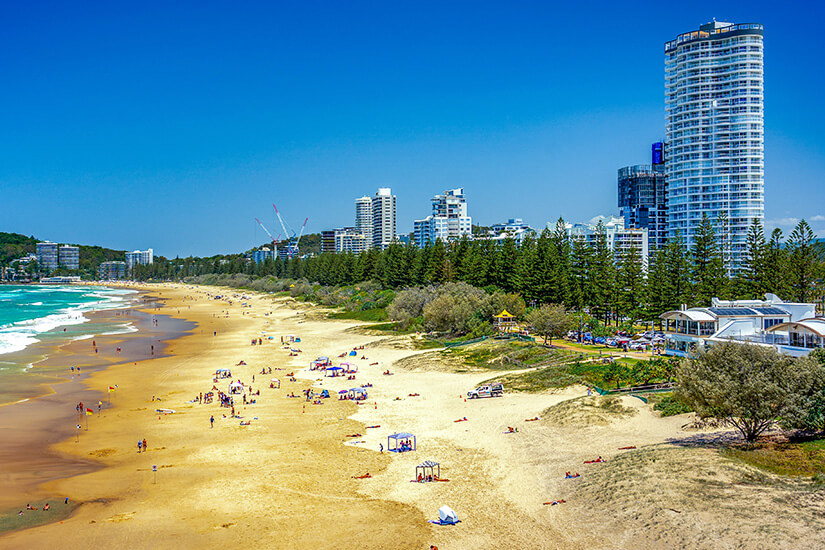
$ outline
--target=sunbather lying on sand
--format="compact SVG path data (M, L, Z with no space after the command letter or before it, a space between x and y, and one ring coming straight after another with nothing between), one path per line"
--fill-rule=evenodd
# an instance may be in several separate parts
M630 446L620 447L617 449L622 450L627 450L636 449L636 446L634 445Z
M362 434L358 433L354 433L356 434L350 434L345 437L351 438L356 437L362 437Z
M565 479L572 479L580 477L580 474L577 472L574 474L568 471L565 475Z
M379 428L382 426L378 425L373 425L371 426L366 426L367 429L374 428Z
M605 460L600 456L597 458L598 459L585 461L585 464L600 463L605 462Z
M540 419L537 415L536 417L527 419L524 421L536 421L540 420Z
M416 397L421 395L417 393L410 393L412 394L407 394L411 397Z
M543 505L554 505L561 504L567 502L563 499L558 499L560 500L556 500L549 502L544 502Z
M368 472L363 475L359 476L352 476L353 479L365 479L373 477L368 473Z
M463 422L468 421L467 417L463 417L463 418L456 420L453 421L455 422Z
M516 433L518 432L518 428L508 427L507 431L503 433Z

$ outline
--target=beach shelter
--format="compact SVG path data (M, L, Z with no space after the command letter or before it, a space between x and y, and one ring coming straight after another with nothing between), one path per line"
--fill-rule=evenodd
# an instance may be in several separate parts
M439 520L442 525L454 525L460 521L457 516L456 512L447 506L442 506L439 510Z
M244 386L241 382L237 381L236 382L232 382L229 386L229 390L230 394L242 393L244 390Z
M326 368L326 376L332 377L341 376L340 371L343 371L342 367L338 367L332 366Z
M271 385L269 386L274 388L279 389L281 384L280 385L280 380L276 378L274 378L270 380Z
M431 481L440 477L440 464L433 461L427 460L417 466L416 465L415 479L418 481Z
M388 436L387 450L390 452L398 452L413 451L417 449L416 438L412 433L400 432Z
M362 387L354 388L349 390L348 394L348 398L352 400L363 400L367 399L368 393L366 389Z
M349 352L349 356L357 356L357 352L354 350L353 350Z
M217 377L226 378L231 377L231 371L228 369L220 369L216 370L215 374Z
M493 316L494 324L497 329L501 331L506 331L512 327L516 325L515 316L511 315L506 309L497 315Z

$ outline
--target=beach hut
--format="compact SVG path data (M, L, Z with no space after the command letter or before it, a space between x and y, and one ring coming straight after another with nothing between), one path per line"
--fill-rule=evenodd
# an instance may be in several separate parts
M353 400L363 400L367 399L368 393L366 389L362 387L354 388L349 390L348 395L348 399Z
M415 436L412 433L400 432L388 436L387 450L390 452L398 452L415 451L417 447Z
M506 332L516 325L515 315L510 314L506 309L497 315L493 316L494 325L499 331Z
M416 465L415 479L419 482L426 482L433 481L440 478L440 464L433 461L427 460L417 466Z
M330 366L332 367L327 367L325 370L325 376L330 377L335 377L343 375L341 371L344 370L340 367Z

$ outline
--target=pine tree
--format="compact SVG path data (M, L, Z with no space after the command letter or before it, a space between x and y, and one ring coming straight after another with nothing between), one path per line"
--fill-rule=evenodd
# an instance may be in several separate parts
M783 245L784 236L781 229L775 228L772 232L766 247L764 262L765 266L763 278L763 287L766 292L773 293L782 298L790 299L790 291L788 285L788 258L787 250Z
M695 291L693 301L696 305L705 306L710 304L712 297L722 297L727 277L719 244L713 223L704 213L702 221L697 229L691 254L691 276Z
M607 244L605 227L601 219L596 230L596 243L593 258L591 274L592 278L592 295L591 310L596 317L602 319L607 323L610 317L611 307L614 302L615 277L616 271L614 253Z
M765 277L765 271L766 244L762 222L758 219L754 219L748 230L746 244L746 256L740 274L743 283L740 287L741 291L750 299L754 299L758 298L767 291L764 286L766 282Z
M583 238L574 238L572 244L570 274L570 283L571 305L576 309L580 311L592 302L592 287L590 277L590 273L593 260L593 251Z
M787 245L788 249L788 284L790 291L791 299L797 302L809 302L813 300L814 294L814 283L821 271L819 250L815 245L816 237L808 223L803 219L797 225L789 237Z
M617 281L617 288L619 292L619 310L621 315L628 317L632 321L640 319L643 313L643 305L646 300L645 276L640 251L635 247L631 247L622 254Z
M561 216L557 221L551 240L554 250L554 254L553 277L555 281L557 292L554 302L570 305L571 301L571 291L570 287L571 269L571 245L564 220Z

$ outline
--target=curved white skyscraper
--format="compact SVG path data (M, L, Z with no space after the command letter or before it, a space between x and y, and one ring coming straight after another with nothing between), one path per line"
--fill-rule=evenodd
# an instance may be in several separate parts
M665 44L666 170L667 183L668 237L673 239L679 231L690 246L704 214L715 222L731 271L736 271L743 261L747 229L754 219L764 219L763 26L759 24L734 24L715 21L701 26L699 30L682 34Z

